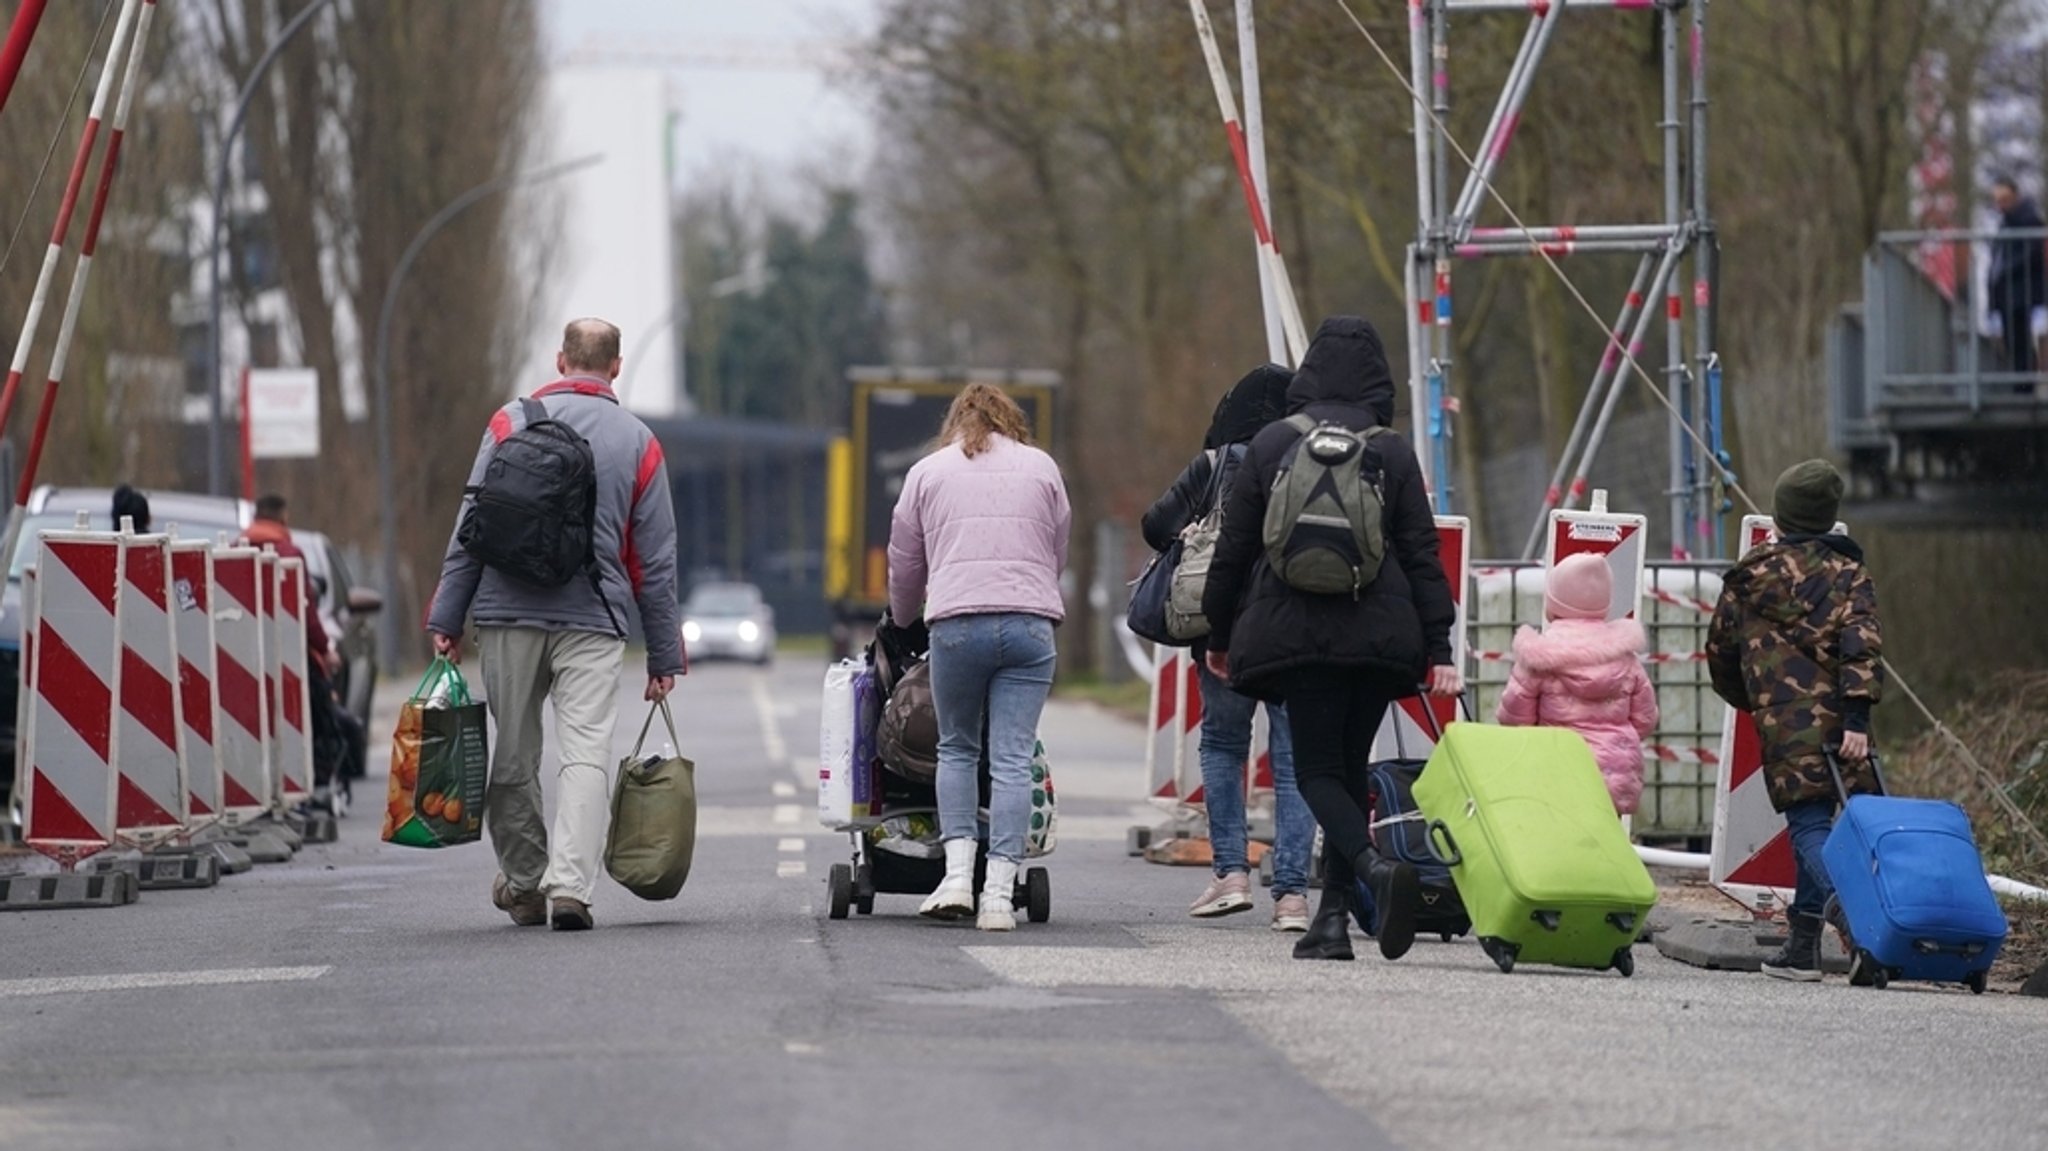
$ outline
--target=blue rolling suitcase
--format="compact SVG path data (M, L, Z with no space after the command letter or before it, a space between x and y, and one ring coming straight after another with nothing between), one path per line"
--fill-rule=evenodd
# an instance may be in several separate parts
M1421 903L1416 916L1416 936L1435 935L1446 942L1469 933L1472 925L1452 879L1450 869L1430 846L1428 828L1411 792L1427 761L1409 758L1400 738L1401 724L1393 723L1397 757L1370 765L1373 798L1372 831L1376 847L1384 856L1405 861L1415 867L1421 886ZM1352 910L1361 930L1370 936L1377 933L1378 915L1370 885L1360 879ZM1433 737L1440 741L1443 735L1428 697L1424 697L1423 712Z
M1988 883L1967 814L1953 802L1878 795L1849 796L1823 848L1823 859L1853 938L1851 983L1882 988L1894 979L1962 983L1981 995L2009 926ZM1829 757L1840 790L1840 771ZM1881 793L1885 785L1873 759Z

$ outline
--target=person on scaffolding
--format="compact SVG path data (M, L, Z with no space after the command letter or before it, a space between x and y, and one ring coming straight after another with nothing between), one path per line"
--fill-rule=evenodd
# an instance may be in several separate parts
M1994 181L1991 198L2000 215L1999 238L1993 242L1987 288L1987 301L1991 314L1998 317L2006 353L2006 365L2009 372L2031 375L2038 371L2034 317L2048 303L2048 244L2041 233L2045 221L2035 200L2022 194L2014 177L2003 174ZM2034 383L2028 380L2023 387L2031 392Z

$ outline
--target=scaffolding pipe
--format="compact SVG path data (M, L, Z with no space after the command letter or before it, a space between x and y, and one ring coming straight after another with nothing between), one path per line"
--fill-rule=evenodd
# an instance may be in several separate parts
M1533 523L1521 557L1526 562L1533 559L1541 543L1549 512L1560 505L1562 488L1574 457L1582 445L1595 411L1599 406L1607 387L1618 380L1618 368L1624 354L1633 355L1639 350L1624 345L1637 312L1644 304L1644 290L1655 263L1653 256L1646 254L1640 261L1569 436L1545 492L1544 502Z
M1411 444L1420 445L1426 442L1427 426L1426 418L1427 386L1425 373L1426 353L1434 306L1426 298L1424 263L1417 245L1409 244L1405 251L1404 289L1407 296L1406 323L1408 336ZM1417 451L1422 467L1426 489L1433 493L1434 464L1428 458L1428 453Z
M1236 0L1236 10L1241 83L1243 88L1244 124L1252 177L1261 211L1270 220L1271 211L1263 124L1262 97L1255 27L1254 0ZM1286 363L1286 334L1270 263L1261 254L1257 262L1269 360L1276 363Z
M1689 557L1691 536L1689 474L1692 468L1692 446L1687 426L1689 383L1686 373L1682 300L1677 267L1666 284L1667 302L1666 390L1674 404L1667 421L1670 454L1667 493L1670 501L1671 549L1672 558L1683 559ZM1663 123L1666 223L1675 231L1683 226L1681 127L1679 108L1679 14L1675 5L1663 8L1661 24L1663 67Z
M38 29L47 5L47 0L25 0L14 16L3 48L0 48L0 110L4 108Z
M1451 11L1479 13L1486 12L1523 12L1542 8L1550 1L1562 6L1563 0L1438 0ZM1569 0L1574 7L1592 9L1648 10L1656 6L1658 0Z
M1455 366L1450 237L1444 220L1439 219L1433 274L1435 313L1434 352L1428 369L1434 409L1430 414L1435 477L1436 511L1444 515L1451 511L1450 493L1452 488L1447 404L1451 393L1451 371ZM1448 137L1451 112L1448 13L1443 0L1432 0L1432 82L1436 137L1433 143L1434 201L1440 213L1447 204L1451 186L1449 159L1452 148Z
M31 296L5 384L0 391L0 435L5 433L18 397L21 378L25 370L54 279L101 125L101 121L128 38L143 0L124 0L76 153L39 275Z
M1560 507L1572 509L1586 490L1588 475L1625 388L1621 374L1625 369L1626 364L1617 367L1616 378L1607 393ZM1682 247L1674 245L1664 254L1645 294L1645 304L1640 310L1629 339L1629 352L1626 363L1635 363L1635 349L1645 343L1651 322L1658 311L1648 303L1664 292L1677 272L1683 253Z
M1465 239L1469 242L1480 244L1510 242L1645 240L1666 241L1674 236L1675 230L1666 224L1631 224L1627 225L1598 225L1582 226L1570 225L1482 228L1472 228Z
M1513 66L1482 142L1477 165L1470 171L1448 225L1451 236L1462 239L1477 215L1484 195L1511 143L1539 64L1562 17L1567 0L1557 0L1546 8L1538 9Z
M1717 350L1717 242L1709 208L1708 173L1708 94L1706 68L1706 0L1693 0L1690 47L1692 176L1692 213L1694 230L1696 350L1700 381L1697 426L1705 429L1710 458L1702 473L1698 499L1698 546L1717 558L1724 557L1726 517L1715 497L1715 481L1724 475L1730 463L1722 443L1722 373Z
M1656 254L1675 242L1672 236L1667 235L1656 239L1577 241L1499 241L1460 244L1451 249L1458 259L1486 259L1539 254L1557 258L1585 255L1622 253Z

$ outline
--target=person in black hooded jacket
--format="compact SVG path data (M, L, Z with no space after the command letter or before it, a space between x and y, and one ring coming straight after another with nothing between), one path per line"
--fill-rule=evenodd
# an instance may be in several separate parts
M1297 784L1325 834L1325 873L1321 901L1307 935L1295 945L1296 958L1351 959L1348 922L1354 874L1366 877L1381 911L1379 946L1388 959L1401 957L1412 943L1420 882L1411 864L1383 858L1371 846L1368 766L1372 744L1390 701L1413 694L1420 681L1438 695L1462 690L1449 639L1456 609L1441 562L1434 518L1413 450L1404 438L1391 432L1373 436L1367 448L1366 472L1380 476L1386 553L1377 576L1356 596L1307 594L1285 584L1264 559L1263 528L1269 494L1302 435L1282 422L1255 436L1230 492L1202 606L1211 628L1207 665L1240 693L1286 705L1295 748ZM1392 425L1394 386L1379 334L1363 317L1345 316L1323 320L1287 393L1290 411L1357 431Z
M1203 642L1191 645L1203 702L1199 754L1212 855L1213 880L1188 910L1193 917L1210 918L1251 910L1247 827L1244 806L1243 771L1251 745L1257 701L1233 691L1205 667ZM1271 422L1284 418L1292 371L1267 363L1249 372L1220 399L1201 450L1141 520L1144 537L1155 551L1165 551L1187 526L1207 516L1215 499L1226 498L1252 439ZM1306 892L1315 825L1295 781L1291 740L1283 708L1268 704L1271 762L1276 795L1272 926L1275 931L1306 932L1310 921Z

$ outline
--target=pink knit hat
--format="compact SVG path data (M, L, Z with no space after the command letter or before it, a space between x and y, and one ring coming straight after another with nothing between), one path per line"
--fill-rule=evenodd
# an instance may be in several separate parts
M1545 603L1546 619L1603 620L1607 617L1612 597L1612 574L1605 557L1582 553L1567 557L1550 569L1546 581Z

